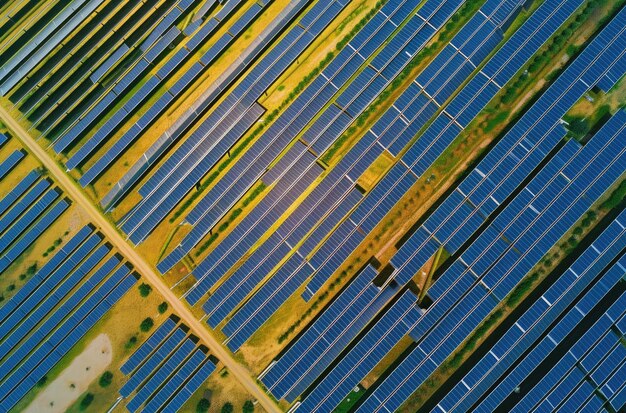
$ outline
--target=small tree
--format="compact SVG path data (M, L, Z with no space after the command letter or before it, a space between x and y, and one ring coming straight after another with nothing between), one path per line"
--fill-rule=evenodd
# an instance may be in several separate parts
M210 402L208 399L204 398L200 399L196 407L196 412L199 413L207 413L210 407Z
M113 373L109 371L105 371L102 375L99 380L99 385L104 388L109 386L112 382L113 377Z
M248 400L246 400L243 406L243 413L253 413L254 411L254 405L252 401Z
M94 395L90 393L87 393L81 401L79 407L81 411L82 411L86 410L93 401L94 397Z
M147 297L150 293L152 291L152 287L149 284L143 283L137 288L139 288L139 292L142 297Z
M158 311L160 314L164 314L167 310L168 309L168 305L167 302L162 302L162 303L158 305Z
M46 383L48 378L47 379L47 375L45 375L39 379L37 383L38 388L39 387L43 387Z
M141 322L140 326L140 330L144 332L146 332L150 330L153 327L154 323L153 319L149 317L148 317Z
M226 402L222 407L221 409L221 413L232 413L233 411L233 406L230 402Z

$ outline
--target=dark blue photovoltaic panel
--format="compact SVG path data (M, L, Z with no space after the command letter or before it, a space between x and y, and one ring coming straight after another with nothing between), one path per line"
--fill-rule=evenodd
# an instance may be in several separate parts
M127 375L137 368L141 364L143 363L151 352L160 345L160 344L173 330L177 323L172 318L168 318L165 322L161 324L153 334L136 350L120 368L120 370L123 374Z
M127 266L122 266L116 271L82 303L78 309L63 321L55 314L46 321L58 327L46 340L46 345L38 347L28 358L25 362L18 367L0 387L3 395L0 404L3 409L10 409L18 403L30 389L58 363L63 357L106 312L136 283L135 275L128 276L129 270ZM59 311L64 307L78 304L78 301L70 300L63 304ZM83 284L88 287L87 292L95 288L95 284Z
M40 220L29 228L28 232L11 247L0 260L0 272L5 270L29 247L36 241L38 237L42 235L71 204L66 200L62 200L45 213L45 214Z
M397 300L355 345L332 369L303 400L299 408L305 411L332 411L343 399L382 358L399 340L407 334L411 326L419 316L419 311L415 305L416 297L408 290Z
M32 337L27 338L29 343L35 343L39 340L43 339L56 325L44 322L41 326L37 326L49 314L53 313L58 303L63 301L72 291L75 288L84 281L91 270L96 267L105 254L109 252L109 248L102 246L98 251L91 256L78 268L69 275L59 286L55 291L40 302L39 306L25 316L23 322L18 326L8 335L4 336L5 340L0 345L3 354L8 354L12 349L17 348L20 341L24 339L29 333L34 332ZM113 270L120 262L119 257L113 256L105 263L89 278L90 282L94 283L101 280L113 271ZM82 298L87 294L84 293L90 289L83 285L79 289L76 296ZM19 361L17 353L11 357ZM68 308L67 314L71 309ZM28 349L29 345L24 347Z
M0 163L0 180L4 178L25 156L25 152L21 150L17 150L12 152L9 156Z
M169 403L165 405L163 412L172 412L179 411L187 400L197 391L215 369L216 367L210 360L201 365L199 368L189 379L185 385L177 392Z
M148 357L142 365L133 373L125 384L121 387L119 392L123 397L127 397L141 385L153 372L160 364L167 360L170 355L183 341L186 336L185 330L178 328L163 341L156 344L155 350Z
M43 292L44 297L51 288L46 291L47 286L50 278L64 261L78 248L93 231L92 226L85 226L63 246L61 246L57 253L40 269L37 272L13 297L0 308L0 335L4 336L20 319L23 311L28 311L40 300L34 296L30 304L26 304L35 291L39 289ZM7 321L9 317L20 312L20 316L15 316L14 322ZM83 253L83 257L96 245L94 244L91 248Z
M4 214L14 203L18 199L38 180L41 175L36 169L30 172L16 185L0 200L0 215Z
M178 389L194 372L198 367L210 362L207 356L201 349L197 349L180 367L173 376L169 378L161 388L149 401L144 408L144 411L149 412L156 412L167 402L172 395L176 393Z

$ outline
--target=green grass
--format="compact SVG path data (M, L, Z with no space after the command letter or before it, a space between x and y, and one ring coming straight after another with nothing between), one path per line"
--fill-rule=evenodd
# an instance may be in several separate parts
M357 391L352 390L340 404L335 408L334 413L348 413L352 408L359 400L363 395L365 391L360 385Z

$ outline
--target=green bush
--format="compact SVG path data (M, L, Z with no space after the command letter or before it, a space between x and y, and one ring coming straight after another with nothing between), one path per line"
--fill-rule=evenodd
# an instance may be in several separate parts
M86 410L91 404L92 403L94 399L94 395L91 393L87 393L83 398L80 403L79 408L82 411Z
M243 413L253 413L254 411L254 405L252 401L248 400L246 400L246 401L244 404L242 409Z
M152 288L149 284L143 283L138 287L140 295L145 298L146 297L149 295L152 290Z
M99 385L104 388L108 387L112 382L113 377L113 373L109 371L105 371L101 376L99 380Z
M149 317L142 321L140 325L140 329L142 332L146 332L150 330L153 327L154 323L153 319Z
M198 402L196 406L196 413L207 413L211 405L209 400L205 398L201 398Z
M167 302L162 302L162 303L158 305L158 311L160 314L164 314L167 310L168 309L168 305Z
M232 403L228 402L224 404L221 409L221 413L232 413L233 411L233 407Z

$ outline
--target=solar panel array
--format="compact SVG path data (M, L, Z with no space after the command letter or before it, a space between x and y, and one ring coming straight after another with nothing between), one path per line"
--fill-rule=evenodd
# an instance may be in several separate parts
M442 283L448 288L429 308L415 325L411 335L419 344L375 390L361 411L396 410L428 376L434 372L500 303L555 244L583 215L591 206L617 179L624 169L620 164L626 156L625 126L626 113L621 113L604 126L582 150L578 144L565 145L559 152L502 211L435 282L433 287Z
M66 151L82 137L109 109L112 105L128 93L143 74L157 63L157 58L163 54L177 39L180 32L173 24L186 12L190 9L194 2L190 0L183 0L176 4L166 16L157 25L139 49L142 51L141 57L130 70L124 72L94 105L90 105L83 111L78 120L65 130L61 134L54 142L54 150L58 153ZM96 149L98 145L119 127L122 121L126 120L160 83L162 77L153 77L134 94L132 98L109 119L97 132L87 143L84 150L77 153L73 161L67 166L71 169L79 165Z
M199 345L196 337L187 335L187 326L178 323L178 319L174 316L170 316L139 348L121 367L121 371L129 377L120 390L122 397L131 399L126 406L129 411L134 412L140 409L147 412L162 411L178 411L191 396L206 380L215 369L214 361L210 359L205 346Z
M101 4L104 0L73 0L51 21L47 23L43 29L25 45L7 62L0 69L0 80L2 80L0 87L0 94L5 95L34 67L68 35L72 31Z
M161 272L166 272L196 245L266 170L274 160L304 128L332 97L339 90L333 81L340 70L346 80L357 71L364 59L375 51L375 47L362 51L366 44L380 45L391 36L393 29L409 15L413 8L410 3L399 1L390 1L383 8L340 53L334 61L340 64L328 68L306 88L262 136L205 196L200 202L188 215L185 220L195 227L175 250L165 257L158 267ZM264 176L264 182L270 184L303 152L304 145L297 145L284 155L276 166ZM302 25L312 26L314 14L307 14L302 20ZM276 171L277 177L270 178L272 172ZM333 10L331 17L337 12Z
M324 179L290 217L270 238L266 243L246 259L246 263L223 285L210 298L206 305L211 325L216 326L223 318L250 290L253 285L249 280L263 280L273 266L271 262L283 258L286 248L276 248L277 243L282 238L286 238L286 245L297 245L302 237L312 228L320 217L324 217L323 222L289 260L278 269L274 277L259 289L254 295L229 321L223 330L228 335L227 344L235 352L312 273L318 261L312 261L311 265L304 259L321 240L325 238L339 221L362 197L351 183L383 152L383 147L377 144L376 134L369 133L339 163ZM229 283L242 269L250 272L243 288L237 288ZM281 159L277 165L264 176L263 181L275 170L281 170L280 163L291 158L289 154L294 151L295 146ZM407 111L406 115L411 121L410 112L415 117L419 116L417 112ZM502 8L514 13L514 8L509 4ZM265 259L265 263L255 266L259 259ZM433 64L443 67L436 58ZM217 307L221 312L216 314L212 307ZM220 299L229 306L224 310L224 304L220 304ZM502 10L496 7L494 15ZM228 292L220 295L220 289ZM467 25L472 26L474 18ZM484 21L483 13L479 17Z
M558 279L537 299L529 307L490 350L462 379L438 405L437 411L467 411L492 387L501 380L505 371L522 359L522 355L539 342L541 338L557 320L561 318L574 303L581 303L585 298L585 293L591 286L604 284L609 290L619 278L612 277L613 269L607 272L616 258L623 254L626 243L626 229L622 223L626 218L626 213L623 213L611 223L575 261L572 265L559 275ZM502 388L511 388L515 379L513 375L506 378ZM589 299L596 303L600 303L600 297L587 293ZM506 393L501 393L500 401L504 399ZM548 353L540 356L545 358Z
M509 262L507 256L500 251L501 258L496 258L495 268L503 267L503 270L490 270L487 274L509 275L500 280L495 277L492 281L489 275L482 279L486 286L491 288L491 296L502 298L513 288L516 283L515 279L527 273L532 263L537 261L543 256L543 252L558 240L559 234L563 234L587 208L596 199L611 185L621 172L618 165L622 162L623 149L621 126L624 120L624 113L620 112L583 148L573 141L567 143L548 165L540 175L536 176L529 186L534 193L544 193L543 197L531 197L533 208L537 208L542 205L549 208L533 224L533 219L520 219L515 225L528 221L532 223L528 229L516 228L517 233L521 236L514 236L512 229L508 229L507 235L533 251L531 255L522 252L528 262L517 261ZM491 162L500 165L498 173L498 183L508 184L504 178L509 176L505 171L505 163L500 164L500 159L506 157L510 151L497 150L501 148L514 147L518 140L525 139L524 143L527 152L532 153L535 148L542 148L534 153L534 157L521 155L515 163L507 163L509 170L520 165L517 177L513 176L509 182L508 193L500 192L504 197L499 203L505 203L507 197L513 193L513 189L527 177L564 136L565 132L559 124L559 119L571 105L575 102L588 90L590 86L583 89L572 86L577 86L581 77L588 85L592 85L603 76L604 71L610 69L620 58L622 52L616 52L621 46L618 40L619 32L614 29L619 26L620 16L611 25L602 33L603 37L599 37L594 44L590 45L557 81L559 85L554 87L554 91L561 90L557 95L549 90L538 100L528 112L527 119L533 119L532 123L526 123L523 117L502 140L483 162ZM478 324L476 324L497 302L489 304L474 293L475 289L464 299L470 306L459 304L451 305L449 301L446 307L450 308L450 314L441 309L437 314L447 314L444 319L449 325L433 323L436 318L426 316L436 307L429 308L416 324L424 327L415 329L411 328L411 336L424 343L422 347L433 357L414 368L417 350L413 351L375 390L362 406L361 411L374 411L383 407L389 410L395 410L404 399L409 396L418 385L420 380L424 380L432 371L456 346ZM354 372L342 373L337 371L339 365L332 369L308 394L299 407L306 411L317 408L324 410L330 410L332 405L325 409L326 400L319 401L316 396L320 399L328 397L332 400L332 391L329 386L336 386L341 389L342 383L341 374L345 374L345 378L348 382L343 393L336 397L338 403L387 352L379 352L375 345L370 355L367 366L363 367L361 376ZM279 360L268 368L260 379L274 392L276 377L270 376L273 369L279 369L282 360ZM555 183L547 177L560 175L561 170L569 174L575 174L574 183L565 186L568 190L560 187L564 184ZM453 278L445 274L451 274L458 270L454 264L431 288L433 295L437 300L438 282ZM464 322L455 327L458 317L467 315L476 303L480 303L483 308L477 307L474 313ZM533 239L528 235L528 241L538 238L542 240L538 247L525 243L523 234L526 230L528 234L533 233ZM571 201L577 206L573 207L566 207L553 200L555 196L563 202L572 200L571 196L578 197L578 201ZM445 340L445 346L437 347L443 341L437 331L452 332L453 336L449 337ZM512 212L519 209L522 204L528 204L529 199L518 201L511 204L520 206L508 206ZM508 216L503 212L498 222L515 222L514 216ZM343 360L339 361L340 365L353 354L357 355L360 350L356 347L344 356ZM352 360L345 364L346 368L350 366L358 371L362 367ZM455 289L467 288L472 285L462 282L457 283ZM407 279L397 280L401 273L397 271L393 275L400 284L405 283ZM487 268L476 261L475 273L481 274L478 265L482 268ZM475 251L488 249L484 244L474 247ZM581 191L591 195L590 199L580 198ZM458 293L453 293L444 289L445 294L458 297ZM546 234L542 238L537 231L545 225L542 230ZM482 205L479 199L473 199L479 209ZM293 383L294 378L288 379L285 374L285 383ZM457 219L455 229L464 227ZM278 397L284 396L284 390L280 391L274 395ZM389 350L399 339L387 344ZM291 394L287 400L293 401L297 394ZM300 354L290 349L284 354ZM307 343L304 335L301 342L299 339L296 343ZM558 221L559 225L551 226L551 221ZM300 393L308 387L306 385L295 393ZM484 175L492 169L482 169ZM289 366L292 362L285 361L284 366ZM559 198L559 192L553 192L557 188L563 198ZM421 348L418 343L419 353L423 355ZM593 170L599 168L607 173ZM465 262L473 263L469 257ZM478 168L485 166L481 161ZM480 284L476 284L479 289L484 287ZM498 224L502 229L507 225ZM396 259L394 264L403 262ZM577 189L572 188L577 185L582 185ZM240 320L232 324L236 327ZM490 265L494 264L492 255ZM312 396L314 401L307 402ZM490 197L481 192L481 196ZM582 167L582 172L575 169ZM479 244L480 237L474 244ZM304 334L311 334L312 329ZM439 207L432 216L438 213ZM611 149L610 145L618 145ZM440 218L438 222L446 222ZM326 316L326 310L321 315ZM604 155L609 158L601 159ZM529 140L532 133L533 140ZM334 313L328 310L329 315ZM472 233L464 235L469 237ZM431 345L434 350L429 350ZM616 168L611 172L610 168ZM463 244L461 240L459 247ZM516 135L522 131L521 135ZM538 216L536 212L532 214ZM378 333L376 337L382 335ZM489 259L485 256L484 260Z
M14 407L65 355L84 335L135 283L138 275L131 272L131 267L117 254L112 255L109 243L102 243L103 238L91 225L82 229L59 250L7 303L0 311L0 323L2 356L0 360L0 410L7 411Z
M269 198L270 206L273 199L280 197L284 199L290 196L294 199L303 194L309 185L303 186L296 193L281 193L281 188L294 182L295 177L300 176L302 170L318 176L314 169L319 168L315 156L302 145L303 150L289 168L281 172L279 180L268 194L244 220L240 225L246 228L256 227L254 231L238 230L230 234L193 270L197 283L188 291L187 300L194 305L217 280L221 278L234 263L276 222L277 218L287 210L288 204L283 204L282 208L272 211L273 218L266 213L268 206L265 200ZM435 13L441 10L448 19L459 6L459 3L436 2L430 13L428 7L421 8L390 42L386 44L378 55L384 54L385 50L392 49L395 54L404 54L404 47L409 48L414 52L420 49L436 31L427 22L419 13L427 13L436 18L442 15ZM307 143L312 152L320 154L334 142L349 125L353 119L340 110L336 103L329 105L306 131L300 140ZM349 86L339 95L336 102L342 102L347 95L351 95L350 101L357 99L356 93L363 93L359 96L367 95L369 103L384 89L384 85L372 83L361 78L364 73L367 78L369 66L350 83L350 85L359 84L361 89L356 92ZM207 302L204 310L211 313L211 302ZM396 76L403 66L391 73ZM393 77L384 80L386 85ZM216 292L211 299L220 294ZM359 108L359 113L366 107ZM400 39L398 44L394 39ZM224 255L228 251L228 258ZM446 23L444 19L440 24Z
M580 1L543 4L511 37L489 60L481 71L476 74L449 103L441 114L436 117L423 133L419 134L418 139L406 152L401 159L364 199L356 209L325 242L318 252L324 264L318 267L302 296L307 300L311 298L364 238L362 231L368 234L402 197L437 158L460 132L462 127L453 118L446 115L451 106L472 107L475 115L483 108L499 89L493 82L468 94L468 88L473 88L474 79L482 79L487 67L497 67L498 73L507 73L511 76L519 70L530 58L535 50L541 46L574 11L580 5ZM408 88L404 98L398 100L400 106L404 107L416 93L415 88ZM409 138L397 138L407 140L425 125L413 122L407 130ZM442 145L439 139L445 136L446 144ZM375 126L370 132L384 128ZM390 126L388 130L397 130ZM428 154L427 159L422 156Z
M267 25L265 29L257 35L249 46L241 52L238 58L216 78L193 104L168 130L164 132L111 189L101 200L101 206L111 210L143 176L165 153L176 142L188 131L198 117L209 109L229 86L251 66L254 61L267 47L271 42L279 36L304 7L308 4L309 0L296 0L288 3L275 19ZM263 76L264 70L276 62L274 59L281 54L271 51L266 56L262 57L247 76ZM275 49L279 52L290 46L286 43L289 37L285 36L276 43ZM197 29L198 21L188 27L190 33Z
M29 73L29 79L12 94L11 100L21 105L20 109L27 114L30 121L46 136L55 141L66 132L67 125L71 126L83 116L93 104L101 100L110 89L107 85L120 81L134 64L141 60L142 50L146 51L154 36L149 36L142 42L147 33L155 34L167 29L172 23L171 18L179 15L178 5L171 2L161 2L156 5L144 3L125 2L119 7L115 8L113 3L107 3L90 19L88 24L72 34L76 38L86 38L85 42L79 42L78 48L65 47L54 51L54 59L48 59L44 67L48 67L53 74L41 83L33 82ZM105 65L113 65L108 69L109 75L101 82L94 83L90 77ZM35 78L39 76L40 68L32 74ZM112 60L117 52L119 59ZM63 58L64 53L68 55L67 59ZM104 19L110 13L110 19ZM126 49L126 54L119 51Z
M120 226L135 244L142 242L145 238L208 171L245 132L248 128L237 128L237 124L244 114L255 110L258 106L255 101L329 23L345 5L333 1L330 5L321 5L333 11L317 17L320 24L306 31L298 26L292 28L285 39L296 45L285 50L274 47L268 56L261 62L255 66L255 72L250 73L226 99L223 103L214 110L193 135L188 138L148 180L139 190L143 198ZM227 132L231 133L223 147L216 147L215 142L221 139ZM211 161L199 162L207 157ZM182 185L177 182L184 178Z
M101 156L91 168L84 173L80 180L81 185L85 186L91 183L109 167L145 130L152 122L166 110L171 102L180 96L186 91L190 84L201 76L204 72L244 31L249 25L265 8L257 4L253 4L230 28L228 32L218 39L200 59L184 73L182 77L157 100L148 110L106 153ZM127 113L131 113L177 68L181 65L185 58L195 51L183 48L169 60L165 66L139 90L134 94L132 99L126 104L131 107L126 108ZM98 131L104 130L106 134L100 139L93 142L89 141L86 150L76 154L68 161L67 165L70 170L83 162L87 156L93 152L101 140L108 135L108 131L113 129L104 127ZM121 108L109 122L115 121L117 127L127 117L115 116L125 108ZM219 27L218 21L213 19L215 28ZM224 11L222 8L218 14Z
M70 201L65 199L58 200L61 195L59 187L50 189L52 182L47 179L40 180L40 173L35 170L28 174L13 187L0 201L0 272L4 271L24 253L63 213L70 205ZM17 164L24 156L24 151L15 151L3 164Z
M0 179L2 179L12 171L21 161L25 156L26 152L22 150L15 150L6 158L0 163Z

